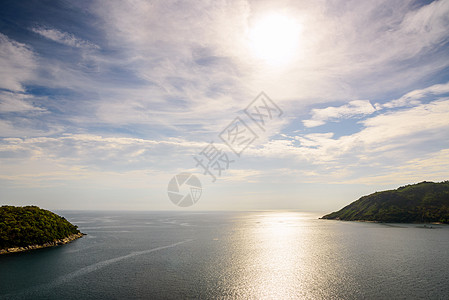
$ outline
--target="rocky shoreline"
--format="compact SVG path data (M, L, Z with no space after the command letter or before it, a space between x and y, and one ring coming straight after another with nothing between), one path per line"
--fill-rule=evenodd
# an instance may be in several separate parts
M32 245L21 247L17 247L2 249L0 249L0 254L14 253L26 251L43 248L51 247L66 244L81 237L85 235L85 234L81 233L73 234L63 239L56 240L54 241L39 245Z

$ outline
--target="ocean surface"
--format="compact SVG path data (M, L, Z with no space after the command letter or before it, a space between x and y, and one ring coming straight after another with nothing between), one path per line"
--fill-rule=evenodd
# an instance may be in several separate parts
M191 298L210 299L449 299L449 226L439 225L425 226L414 224L383 224L318 220L319 215L295 212L82 212L64 211L58 213L80 227L81 231L88 235L67 245L24 253L0 256L0 299L187 299Z

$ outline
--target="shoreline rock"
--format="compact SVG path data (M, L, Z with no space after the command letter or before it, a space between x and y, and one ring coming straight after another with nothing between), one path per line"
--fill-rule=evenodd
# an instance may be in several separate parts
M15 253L21 252L38 249L57 246L66 244L71 242L79 238L80 238L86 234L79 232L80 233L73 234L65 238L42 244L38 245L30 245L22 247L15 247L3 249L0 249L0 255L2 254Z

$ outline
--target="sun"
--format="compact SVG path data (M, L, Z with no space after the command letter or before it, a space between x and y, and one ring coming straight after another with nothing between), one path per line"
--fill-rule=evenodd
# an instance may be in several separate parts
M274 65L281 65L290 62L294 58L299 46L301 27L299 23L294 19L284 15L278 14L270 14L258 19L250 29L248 36L252 53L258 58L263 60L268 63Z

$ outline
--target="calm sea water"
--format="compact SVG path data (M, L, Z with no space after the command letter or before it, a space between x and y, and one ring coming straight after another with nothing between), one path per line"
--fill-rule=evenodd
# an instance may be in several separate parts
M0 256L0 299L173 299L202 298L263 299L449 299L449 226L435 226L431 229L413 224L395 225L317 220L317 215L293 212L187 212L59 212L89 235L67 245L20 254Z

